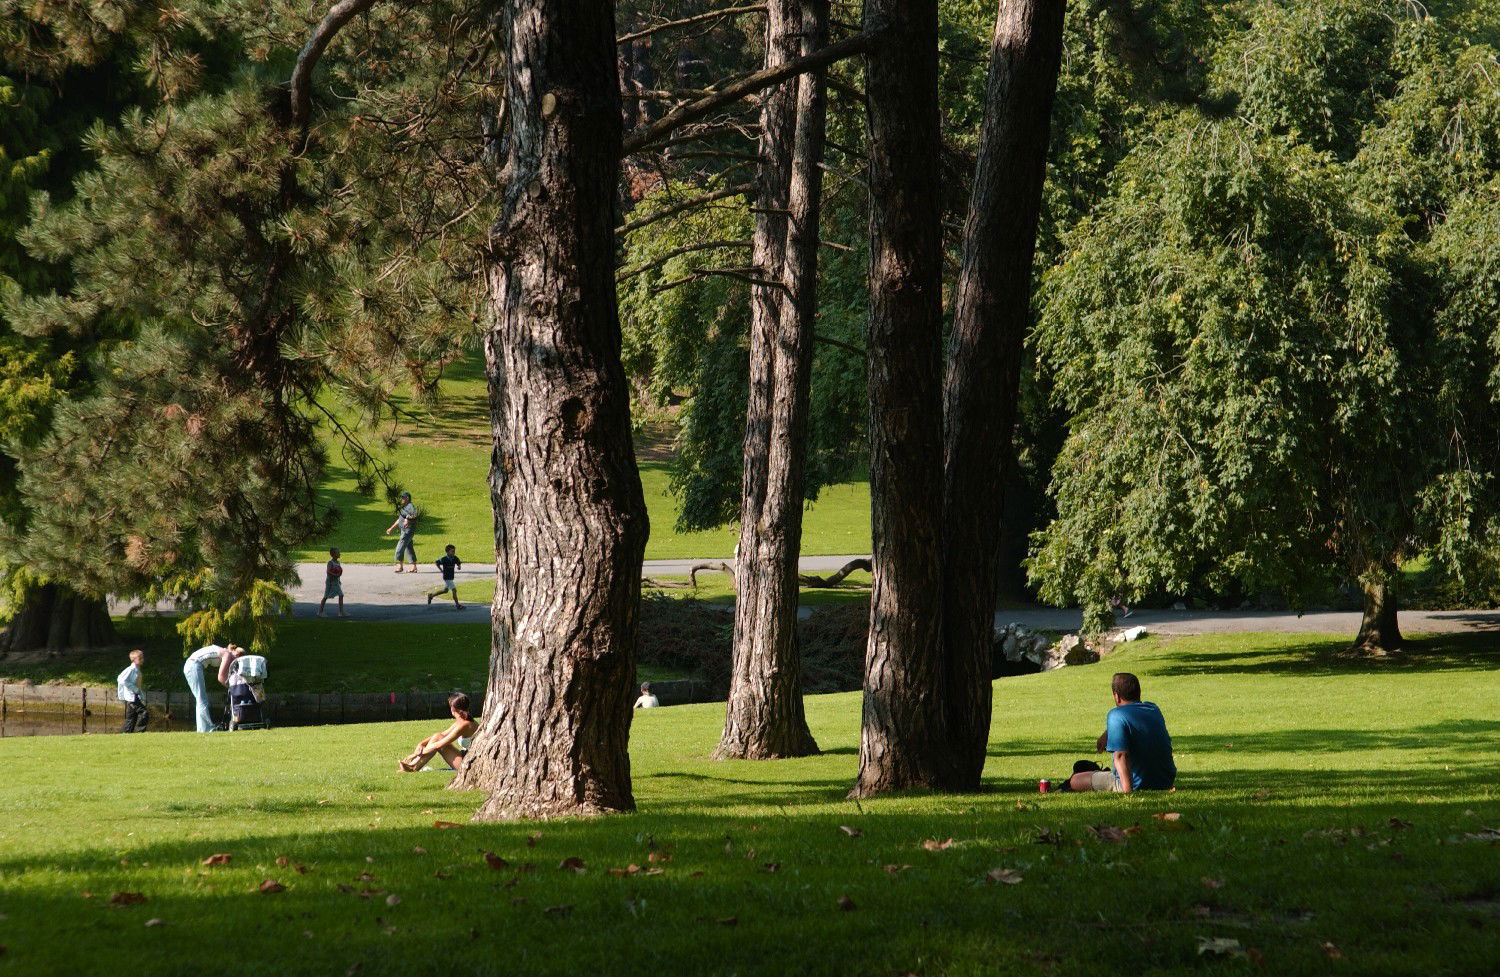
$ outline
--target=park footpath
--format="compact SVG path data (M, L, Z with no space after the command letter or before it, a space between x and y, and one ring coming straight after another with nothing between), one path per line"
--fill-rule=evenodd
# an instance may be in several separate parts
M367 621L488 621L490 606L484 601L466 603L462 611L455 611L447 594L428 605L425 594L441 586L441 574L430 565L417 572L395 573L391 564L345 564L342 579L348 618ZM1149 634L1178 635L1254 633L1356 634L1362 619L1358 611L1319 611L1302 614L1284 610L1139 609L1128 619L1128 626L1143 626ZM1500 631L1500 610L1461 610L1443 611L1401 610L1400 623L1404 634L1427 634ZM997 610L994 621L997 628L1014 622L1036 631L1075 632L1082 626L1081 610L1027 606ZM294 600L293 617L316 617L324 586L324 563L297 564L303 584L289 589ZM720 559L645 560L642 571L646 577L687 576L695 565L719 565ZM870 559L867 555L805 556L798 561L800 573L824 575L835 572L853 559ZM493 566L467 563L455 576L459 582L492 578ZM336 602L330 601L326 612L330 620L336 620Z

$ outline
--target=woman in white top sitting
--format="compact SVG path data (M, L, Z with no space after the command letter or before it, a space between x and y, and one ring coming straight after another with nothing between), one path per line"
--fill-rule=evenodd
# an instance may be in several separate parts
M463 770L466 751L460 748L459 739L472 737L477 729L477 723L470 717L468 696L463 693L454 693L448 697L450 712L455 721L443 731L427 737L418 743L413 752L399 761L400 770L414 772L423 768L434 755L440 755L454 770Z

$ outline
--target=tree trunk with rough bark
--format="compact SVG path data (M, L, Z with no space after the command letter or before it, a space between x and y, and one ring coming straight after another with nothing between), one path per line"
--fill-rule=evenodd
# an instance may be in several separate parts
M1000 5L994 33L977 167L964 229L962 258L955 299L945 390L944 573L944 633L948 669L945 704L959 778L952 788L977 789L986 755L991 717L991 665L995 607L998 596L1002 506L996 496L1010 466L1025 334L1030 328L1031 274L1049 138L1051 113L1061 53L1065 0L1007 0Z
M870 214L869 313L867 338L874 580L865 670L859 773L851 794L856 797L916 786L941 786L949 782L952 766L943 708L941 518L943 436L941 414L941 255L937 73L937 5L935 0L865 0L865 31L881 31L868 50L866 68Z
M816 287L824 123L824 72L804 74L768 91L762 102L761 174L753 246L754 262L762 277L785 287L757 286L752 291L750 390L746 428L732 675L725 723L715 758L761 759L807 755L818 752L804 715L796 621L807 424ZM826 0L772 0L767 9L767 69L822 46L826 31Z
M1398 624L1398 600L1387 579L1383 574L1376 573L1360 578L1360 584L1364 600L1363 615L1359 631L1355 639L1355 647L1367 653L1379 655L1400 649L1404 642Z
M28 591L22 606L0 634L0 655L42 651L64 655L69 653L112 646L120 643L105 602L99 599L84 597L61 585L45 584Z
M493 435L491 486L496 538L496 591L492 608L492 650L485 716L457 786L491 792L475 817L485 820L623 811L634 807L627 750L638 630L639 578L648 525L632 444L614 284L614 199L622 140L612 3L607 0L526 0L501 6L507 91L508 153L499 181L504 199L491 237L493 261L487 275L490 323L485 343Z

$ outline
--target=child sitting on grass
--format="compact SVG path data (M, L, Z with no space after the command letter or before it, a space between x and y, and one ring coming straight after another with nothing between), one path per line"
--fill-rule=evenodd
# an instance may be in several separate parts
M465 693L454 693L448 697L450 712L455 721L447 728L420 741L412 753L399 761L400 769L406 772L414 772L423 768L434 755L441 755L451 768L462 771L466 752L460 749L457 742L462 738L473 736L478 724L469 715L469 700Z

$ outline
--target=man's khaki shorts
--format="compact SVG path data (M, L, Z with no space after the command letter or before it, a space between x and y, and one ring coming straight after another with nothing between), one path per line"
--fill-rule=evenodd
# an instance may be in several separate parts
M1091 771L1091 790L1113 792L1120 791L1121 787L1113 770Z

